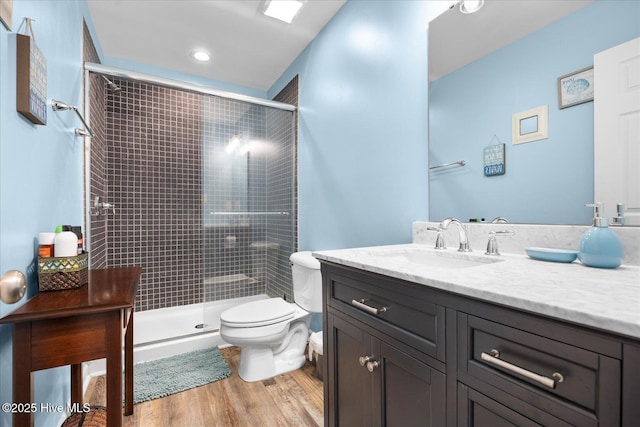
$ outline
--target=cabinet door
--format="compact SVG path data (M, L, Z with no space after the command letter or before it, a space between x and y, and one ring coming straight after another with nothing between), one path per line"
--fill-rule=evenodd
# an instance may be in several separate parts
M360 365L360 357L371 355L371 337L362 330L350 323L338 317L329 314L327 320L329 330L328 349L324 351L328 369L327 388L325 394L325 425L332 426L373 426L372 415L372 402L373 376L366 368Z
M375 339L373 343L375 359L379 362L374 372L380 374L375 376L374 389L374 401L383 402L380 406L380 425L408 427L412 426L427 427L431 426L440 427L445 425L446 401L446 394L445 375L383 341Z

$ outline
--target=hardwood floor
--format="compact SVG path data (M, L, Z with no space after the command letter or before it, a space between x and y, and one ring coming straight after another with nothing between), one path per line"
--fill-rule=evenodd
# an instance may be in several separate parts
M220 350L232 371L232 375L225 379L163 398L141 403L134 406L134 415L124 417L124 427L154 427L245 426L269 427L274 426L323 426L323 383L316 375L314 366L307 362L303 368L268 380L249 383L243 381L237 374L240 352L238 347L228 347ZM105 377L101 376L92 379L85 395L85 402L95 405L105 405L106 399Z

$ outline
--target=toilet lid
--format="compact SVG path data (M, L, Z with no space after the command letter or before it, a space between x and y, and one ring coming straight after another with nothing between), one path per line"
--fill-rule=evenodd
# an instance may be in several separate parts
M264 326L288 320L294 317L295 309L295 305L286 302L281 298L271 298L242 304L236 306L224 311L220 316L222 322L228 326L237 327L247 327Z

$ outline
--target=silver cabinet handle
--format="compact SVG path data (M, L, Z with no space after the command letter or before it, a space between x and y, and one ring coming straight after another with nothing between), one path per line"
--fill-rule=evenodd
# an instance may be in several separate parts
M359 358L359 362L360 366L364 367L367 363L368 362L372 359L372 356L360 356Z
M366 365L367 370L372 373L373 373L375 369L379 366L379 362L373 359L373 356L367 356L360 356L359 358L359 362L360 366L365 367Z
M498 366L515 373L537 382L549 388L554 389L556 384L563 382L564 378L562 374L556 372L551 376L554 378L549 378L535 373L510 363L503 360L499 359L499 351L495 349L492 349L489 354L482 352L481 357L482 360L494 365Z
M378 315L379 313L383 313L387 311L388 307L377 308L369 306L370 305L365 304L366 300L365 299L355 300L355 299L351 301L352 305L362 310L372 314L374 315Z

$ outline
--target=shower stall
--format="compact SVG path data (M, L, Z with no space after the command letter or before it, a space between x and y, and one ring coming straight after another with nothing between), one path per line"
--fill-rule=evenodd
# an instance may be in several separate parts
M210 338L217 331L220 310L239 302L276 295L293 301L289 256L297 250L296 113L297 79L293 80L274 101L253 98L91 63L85 63L85 90L89 121L96 136L85 141L86 232L91 268L141 266L143 272L136 300L136 321L148 321L150 328L136 326L136 343L158 343L173 339Z

